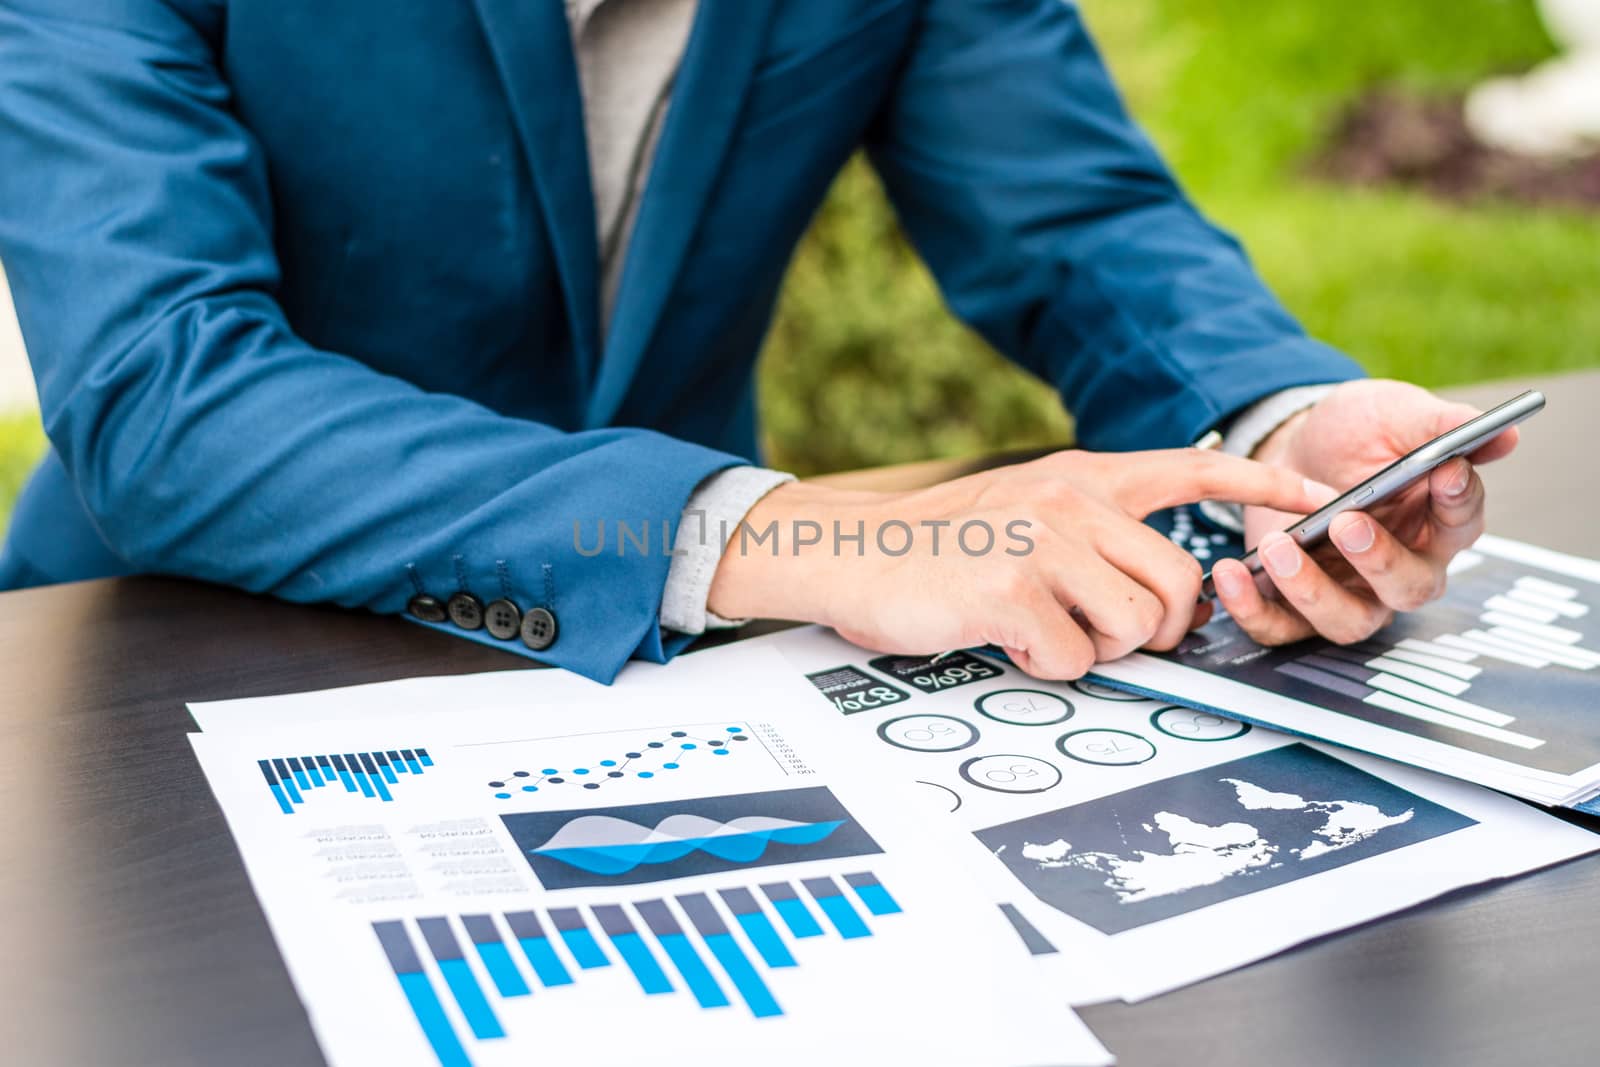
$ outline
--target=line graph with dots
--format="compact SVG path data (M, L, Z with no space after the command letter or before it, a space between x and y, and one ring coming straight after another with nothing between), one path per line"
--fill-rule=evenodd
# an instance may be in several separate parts
M649 734L637 734L627 743L610 749L600 758L582 762L565 762L554 759L539 760L536 753L528 763L487 781L486 786L497 800L508 801L524 795L559 790L596 790L621 781L643 782L694 769L695 765L737 755L753 737L745 725L708 726L664 728Z

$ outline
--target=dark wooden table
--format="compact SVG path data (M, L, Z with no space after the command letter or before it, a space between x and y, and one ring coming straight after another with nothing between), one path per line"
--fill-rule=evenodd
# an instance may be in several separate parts
M322 1060L222 818L183 736L192 728L184 702L298 691L403 677L515 668L525 662L395 620L285 604L179 580L133 579L0 594L0 1063L23 1064L302 1066ZM1600 857L1500 885L1471 890L1142 1005L1093 1007L1083 1014L1125 1064L1592 1063L1600 1040ZM1487 474L1495 532L1599 556L1589 413L1600 407L1600 373L1545 382L1552 408L1530 426L1526 448ZM973 463L942 463L853 476L858 484L906 484L950 476ZM1469 391L1482 404L1510 395L1508 384Z

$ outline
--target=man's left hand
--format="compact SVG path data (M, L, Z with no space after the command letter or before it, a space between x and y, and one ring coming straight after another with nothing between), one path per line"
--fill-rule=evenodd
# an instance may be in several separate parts
M1220 561L1213 570L1219 600L1238 624L1261 644L1283 644L1316 634L1341 644L1361 641L1388 623L1396 612L1413 610L1443 594L1448 562L1477 539L1484 527L1484 489L1473 465L1504 457L1515 447L1518 431L1512 427L1467 458L1453 459L1369 512L1346 512L1333 520L1328 543L1307 553L1282 531L1300 517L1257 507L1245 510L1246 542L1259 550L1264 574L1256 579L1236 560ZM1345 383L1277 429L1257 450L1254 458L1291 469L1344 492L1417 447L1480 414L1470 406L1441 400L1422 388L1396 381L1365 380Z

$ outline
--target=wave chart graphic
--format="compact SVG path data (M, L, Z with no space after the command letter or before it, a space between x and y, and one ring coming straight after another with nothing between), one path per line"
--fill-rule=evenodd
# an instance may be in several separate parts
M693 814L669 815L650 828L628 820L605 815L584 815L567 822L531 853L560 861L593 874L608 876L623 874L644 865L670 863L698 851L731 863L745 864L759 859L772 842L787 845L810 845L823 841L843 824L844 820L805 822L765 816L743 816L724 822Z

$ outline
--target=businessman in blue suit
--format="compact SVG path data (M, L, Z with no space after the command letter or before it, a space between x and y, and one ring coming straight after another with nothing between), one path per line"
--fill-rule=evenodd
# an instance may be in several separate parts
M297 601L323 601L392 614L609 680L631 656L662 661L697 632L747 614L820 620L875 648L916 653L994 640L1039 676L1068 677L1137 646L1170 647L1196 620L1197 565L1137 521L1150 509L1200 498L1235 502L1268 563L1265 580L1219 565L1220 599L1261 640L1357 639L1442 590L1445 563L1482 529L1482 486L1461 460L1381 513L1341 518L1330 555L1311 558L1273 529L1470 412L1400 383L1360 381L1356 365L1305 335L1256 278L1237 245L1196 213L1121 105L1073 4L1046 0L0 0L0 249L32 361L52 450L23 493L0 562L0 588L143 572L191 576ZM759 467L750 374L789 256L832 177L864 146L954 311L1009 357L1059 386L1085 448L911 494L844 494ZM986 528L1019 535L981 552L953 535ZM1510 433L1476 458L1509 451Z

